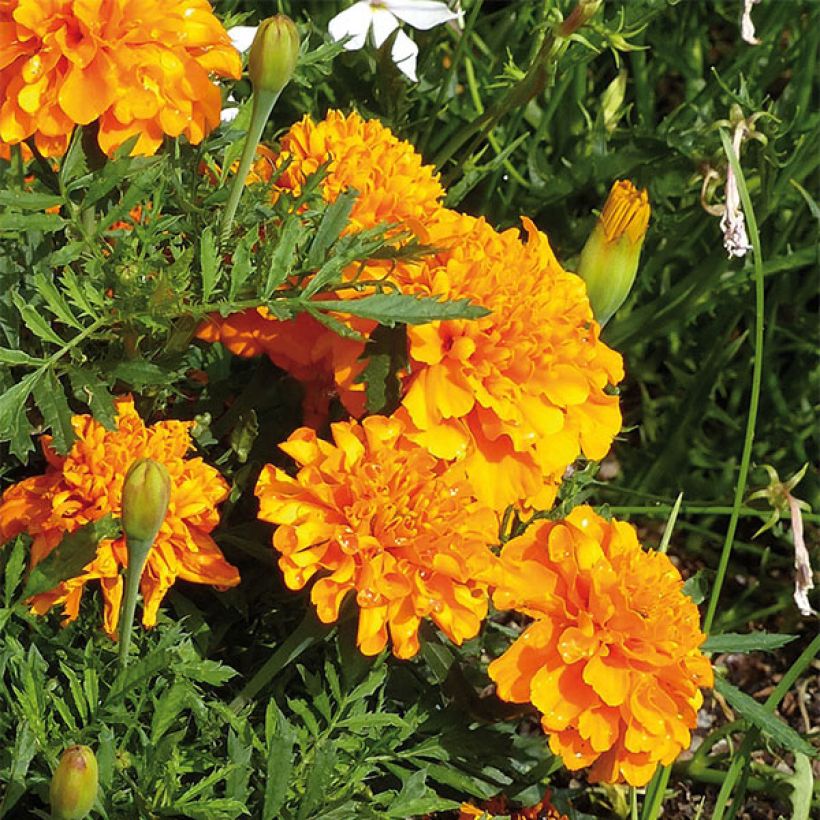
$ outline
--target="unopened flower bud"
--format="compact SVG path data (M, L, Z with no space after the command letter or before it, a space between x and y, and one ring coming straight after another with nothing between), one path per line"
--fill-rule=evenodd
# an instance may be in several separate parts
M613 185L600 217L582 251L577 272L585 281L594 317L603 326L625 301L633 285L651 211L646 190L638 190L629 180L620 180Z
M125 477L122 494L122 523L127 542L138 542L142 544L149 544L153 542L165 518L169 504L171 483L167 469L164 465L152 459L145 458L134 461Z
M81 820L87 816L96 801L98 786L98 764L93 752L88 746L77 745L66 748L52 777L50 788L50 799L52 815L55 820Z
M299 56L300 40L296 26L290 18L284 15L275 15L264 20L259 26L250 49L248 60L248 71L255 91L262 90L278 94L291 79Z

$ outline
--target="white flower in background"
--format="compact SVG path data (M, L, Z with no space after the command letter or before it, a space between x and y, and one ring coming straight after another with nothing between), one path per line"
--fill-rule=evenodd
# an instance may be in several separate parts
M249 51L255 37L258 26L235 26L227 30L232 44L241 54Z
M374 45L379 48L403 22L418 30L426 30L451 21L458 21L459 26L463 24L463 12L451 10L446 3L435 0L360 0L329 20L328 31L335 42L351 37L343 46L348 50L358 50L364 46L368 33L372 27ZM400 70L413 81L417 81L416 70L418 45L400 28L392 45L391 58Z
M752 7L761 0L744 0L744 6L741 19L741 37L747 44L755 45L762 43L756 36L755 26L751 18Z

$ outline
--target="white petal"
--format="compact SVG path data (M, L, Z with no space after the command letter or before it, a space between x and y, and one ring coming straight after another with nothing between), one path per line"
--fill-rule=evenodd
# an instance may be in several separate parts
M399 25L399 22L392 13L383 8L375 8L372 12L372 26L374 44L378 49Z
M239 52L243 53L249 50L255 36L258 26L236 26L229 29L228 32L232 44Z
M225 123L229 123L235 119L239 112L239 107L233 106L222 109L220 116L221 122Z
M461 15L457 12L452 11L445 3L437 0L382 0L383 6L401 20L420 30L427 30L452 20L461 20Z
M349 8L341 12L331 19L328 24L328 30L333 40L338 42L350 34L352 38L343 46L348 50L357 50L363 47L374 13L368 0L361 0Z
M391 56L399 69L403 73L413 82L417 82L416 67L418 51L418 47L416 43L406 35L403 31L399 30L393 45Z

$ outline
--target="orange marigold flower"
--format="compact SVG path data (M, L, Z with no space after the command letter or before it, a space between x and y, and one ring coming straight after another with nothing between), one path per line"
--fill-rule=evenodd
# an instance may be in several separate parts
M147 559L140 586L144 604L142 621L145 627L155 626L159 604L176 579L228 588L239 583L239 572L225 560L209 533L219 521L216 506L228 496L228 486L217 471L199 458L188 459L191 422L163 421L146 428L129 397L117 400L117 429L110 432L88 415L73 416L72 423L77 438L66 457L54 453L47 435L41 441L48 464L45 474L29 478L7 489L0 500L0 543L26 531L32 537L31 566L38 564L59 544L64 535L108 514L120 515L123 479L134 460L148 457L165 465L172 481L169 510ZM116 635L123 590L121 569L128 564L124 537L100 542L95 559L77 577L64 581L52 590L32 597L32 611L42 615L55 605L62 604L66 622L76 619L85 583L99 579L104 599L104 629L113 639Z
M376 415L362 421L331 425L335 444L318 439L313 429L300 428L280 447L301 466L295 478L268 464L263 470L255 490L260 502L259 518L278 525L273 540L287 587L300 590L318 572L310 597L323 623L336 621L343 598L352 591L359 607L358 646L365 655L377 655L391 637L395 656L410 658L419 651L418 631L422 618L429 618L457 645L477 634L487 611L488 595L484 579L494 559L488 546L498 528L493 512L476 504L468 487L425 450L404 437L401 421Z
M502 551L493 600L500 609L514 609L535 619L505 653L488 666L501 699L518 703L531 702L541 713L541 722L552 749L572 771L590 765L590 780L612 782L625 781L637 787L647 783L659 763L669 765L690 742L690 734L703 699L699 687L713 685L712 667L699 649L703 640L697 607L683 592L681 575L664 553L642 551L633 526L617 520L607 522L586 505L575 508L563 522L541 521L507 543Z
M553 806L550 799L551 795L549 790L541 801L531 806L517 809L511 808L510 803L506 796L500 795L482 803L481 807L476 807L468 803L462 803L458 820L473 820L473 818L492 818L499 814L514 820L568 820L567 816Z
M560 267L545 236L526 218L522 220L529 240L522 242L516 229L498 233L482 220L444 209L419 237L427 244L444 249L409 271L407 278L398 282L403 291L454 299L468 297L492 312L481 319L438 322L408 328L411 367L403 405L415 429L413 437L442 459L461 459L479 499L499 510L514 502L545 509L551 505L565 469L581 454L595 460L604 457L622 424L617 397L607 390L623 378L622 358L599 340L599 327L593 319L583 281Z
M109 155L132 135L139 135L135 153L153 154L166 134L175 138L182 134L196 144L220 123L221 95L210 74L237 79L241 76L241 58L206 0L24 0L2 0L0 8L0 142L17 143L33 135L41 153L49 155L64 153L73 127L99 121L99 146Z
M346 115L332 110L319 123L306 116L282 137L280 154L274 159L263 152L248 182L272 177L275 168L285 168L275 181L275 189L300 194L307 177L329 162L321 189L325 200L332 203L344 190L355 189L358 193L346 232L354 232L385 223L412 230L429 220L438 209L444 192L432 167L426 165L410 143L402 141L377 120L364 120L356 113ZM245 356L267 354L275 364L302 381L305 363L310 364L309 382L334 385L349 412L357 416L364 410L364 385L355 381L363 366L354 364L363 351L363 343L341 338L309 316L278 322L263 308L225 317L212 317L197 333L205 341L220 341L235 354ZM409 277L396 272L406 263L373 262L362 273L357 265L350 271L365 279ZM348 325L366 336L374 326L373 322L339 316ZM338 298L356 298L359 294L353 290L339 292ZM307 396L313 401L321 388L310 385ZM312 401L314 407L323 403Z

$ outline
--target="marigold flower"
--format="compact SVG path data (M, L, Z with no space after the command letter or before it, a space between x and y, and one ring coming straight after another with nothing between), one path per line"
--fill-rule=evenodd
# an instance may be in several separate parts
M576 507L563 522L541 521L507 543L502 550L493 601L499 609L514 609L535 619L503 655L491 663L488 670L501 699L518 703L531 702L541 713L541 722L552 749L572 771L590 765L590 780L610 782L625 781L637 787L647 783L659 763L669 765L690 742L690 734L703 699L699 687L713 685L712 666L698 648L703 641L696 605L683 593L681 575L664 553L642 551L633 527L621 521L605 521L587 506Z
M593 319L582 279L561 269L544 235L527 219L522 220L529 239L523 244L516 229L498 233L482 220L444 209L419 237L427 244L444 249L416 267L399 285L403 291L454 299L468 297L492 312L481 319L438 322L408 328L410 367L403 407L414 429L408 433L439 458L461 460L479 499L498 510L516 502L543 509L551 506L563 472L582 453L591 460L603 458L622 423L617 398L606 389L623 378L622 358L599 340L599 327Z
M110 432L88 415L74 415L72 422L77 439L66 457L54 453L47 435L41 441L48 464L45 474L28 478L7 489L0 500L0 543L26 531L32 538L31 565L39 564L60 542L65 534L111 513L119 517L124 476L135 459L152 458L166 467L171 479L170 504L147 561L140 584L144 603L142 621L147 628L155 625L160 602L177 579L225 588L239 584L239 572L225 560L209 533L218 523L217 505L227 497L229 487L217 471L198 458L184 458L191 447L190 422L163 421L146 428L129 397L117 401L117 429ZM96 556L80 575L30 599L33 612L43 614L53 606L61 603L67 623L76 619L84 586L91 580L100 580L104 601L104 629L112 638L116 635L123 589L120 570L128 564L125 542L124 537L100 542Z
M376 655L386 646L389 631L394 656L409 659L419 651L418 631L422 618L429 618L457 645L477 634L488 607L486 576L495 559L488 547L498 527L493 512L474 503L469 487L440 462L405 437L400 420L373 415L362 422L332 424L334 444L318 439L313 429L299 428L280 447L301 466L295 478L268 464L263 470L256 488L261 519L278 525L273 540L287 587L301 590L313 576L319 574L310 595L322 623L335 622L345 595L354 591L359 609L358 646L364 655Z
M76 0L5 0L0 6L0 142L17 143L33 135L40 151L48 156L64 153L74 126L99 121L99 146L109 155L132 135L139 135L135 153L153 154L166 134L175 138L182 134L195 144L220 123L221 95L209 75L238 79L241 75L241 58L206 0L99 0L95 4Z
M300 194L307 177L329 162L321 190L325 201L332 202L348 188L359 192L345 232L354 232L385 223L413 230L430 219L440 206L443 190L435 173L408 142L402 141L377 120L364 120L357 114L346 115L332 110L318 123L307 117L292 126L281 141L281 152L273 162L260 161L255 167L255 178L271 179L275 168L286 166L276 180L274 188ZM364 409L364 386L355 381L363 366L354 364L363 350L363 343L341 338L308 315L284 322L273 319L265 308L247 310L225 318L214 316L198 330L198 337L209 342L219 341L238 356L268 355L275 364L308 384L308 403L318 409L327 403L315 399L336 389L347 409L356 416ZM372 262L362 278L407 278L411 275L396 273L406 263ZM373 322L341 317L350 327L365 335L375 326ZM343 291L339 298L358 296L355 291Z
M553 806L550 799L551 795L549 791L538 803L531 806L515 809L510 806L510 802L503 794L482 803L480 808L466 802L461 804L458 820L472 820L476 818L489 820L497 815L507 817L511 820L568 820L568 817Z

